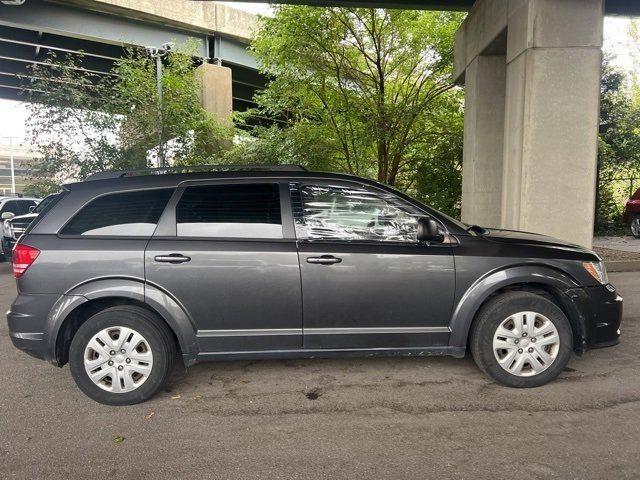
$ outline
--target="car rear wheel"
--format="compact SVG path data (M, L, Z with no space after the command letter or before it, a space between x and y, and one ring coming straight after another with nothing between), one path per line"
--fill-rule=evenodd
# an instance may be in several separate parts
M69 354L69 362L72 375L79 388L92 399L103 404L116 405L129 405L145 401L153 396L160 388L171 371L175 354L175 342L167 326L151 312L135 306L116 306L104 310L95 314L80 326L71 343Z
M640 216L635 216L632 220L630 226L630 230L632 235L636 238L640 238Z
M573 337L570 323L560 308L547 298L527 292L509 292L494 298L484 305L476 318L471 334L471 350L476 363L482 371L495 380L510 387L525 388L541 386L556 378L563 370L570 358L573 347Z

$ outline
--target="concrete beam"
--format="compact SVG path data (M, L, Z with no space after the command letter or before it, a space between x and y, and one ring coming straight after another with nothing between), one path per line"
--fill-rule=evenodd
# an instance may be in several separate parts
M602 0L534 0L525 3L510 14L509 45L507 51L507 85L504 176L503 185L502 225L507 228L523 229L547 234L586 246L592 245L596 182L597 136L598 131L603 11ZM580 18L579 23L571 23L570 18Z
M317 6L365 7L368 8L388 8L411 9L438 10L470 10L474 4L475 0L366 0L280 0L276 3L289 4L299 4ZM636 0L607 0L605 6L607 15L640 16L640 3ZM259 3L269 3L271 0L253 0ZM246 0L227 0L242 2Z
M197 73L201 82L201 102L204 109L213 115L221 124L230 124L232 121L232 113L233 109L232 98L232 72L230 68L209 64L203 64L197 68Z
M502 220L502 198L505 97L506 65L504 56L479 56L470 63L466 75L467 84L465 90L465 131L474 133L465 135L464 146L462 200L462 221L492 227L500 227Z
M4 25L66 36L76 38L118 45L126 44L143 46L150 45L161 45L166 42L173 41L179 44L190 42L195 42L199 55L205 56L207 51L206 44L207 38L205 34L197 34L184 30L160 24L145 23L125 16L119 16L78 8L72 6L55 4L41 0L29 0L28 4L19 7L0 5L0 25Z
M475 1L473 0L375 0L279 0L275 3L317 6L321 6L325 7L330 6L343 7L382 8L415 9L426 10L469 10ZM270 3L270 0L258 0L258 2L266 3ZM229 0L232 1L244 2L246 0Z
M464 72L473 60L484 53L507 27L509 4L515 0L483 0L474 4L469 13L456 34L455 45L454 79L461 83L464 79Z
M84 9L114 14L131 19L159 23L194 32L209 34L218 34L231 37L246 42L250 40L257 26L257 16L237 9L211 2L201 1L149 0L68 0L64 3L70 3Z
M465 107L470 118L465 120L465 155L464 176L470 171L471 179L463 179L463 212L466 220L476 223L495 219L489 216L500 210L500 227L544 233L585 246L591 246L595 203L597 144L604 7L604 0L507 0L498 5L495 0L478 0L458 35L457 54L464 58L456 61L457 74L466 80L467 95L471 105ZM504 107L504 137L501 187L497 189L492 176L478 174L478 169L495 173L495 145L497 136L489 124L496 123L497 115L490 116L492 99L496 108ZM494 72L479 67L486 62L483 54L496 51L496 45L503 47L506 84L504 100L487 85L496 81ZM498 207L494 204L499 196L501 200ZM486 100L478 100L481 91Z

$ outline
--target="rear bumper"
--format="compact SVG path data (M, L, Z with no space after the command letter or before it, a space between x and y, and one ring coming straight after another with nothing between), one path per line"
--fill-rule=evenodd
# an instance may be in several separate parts
M46 348L44 338L44 333L40 332L11 332L10 337L12 342L15 347L36 358L46 360Z
M52 351L48 336L48 318L53 306L60 297L59 295L32 295L18 294L7 314L7 319L10 337L14 346L32 356L44 360L53 361L56 353Z
M612 284L601 286L570 289L567 293L576 309L580 314L584 328L584 348L598 348L616 345L619 341L620 333L620 327L623 311L623 300Z

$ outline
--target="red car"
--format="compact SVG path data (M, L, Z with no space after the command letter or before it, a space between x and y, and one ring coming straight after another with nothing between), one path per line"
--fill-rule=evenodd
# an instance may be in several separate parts
M640 238L640 188L634 194L628 201L625 208L623 219L624 222L629 225L632 235L636 238Z

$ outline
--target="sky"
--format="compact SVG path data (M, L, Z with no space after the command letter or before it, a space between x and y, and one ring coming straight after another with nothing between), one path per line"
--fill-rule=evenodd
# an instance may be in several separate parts
M607 17L605 21L605 41L604 50L614 55L613 63L630 72L634 68L632 52L634 51L627 34L630 19L618 17ZM26 109L22 103L0 99L0 143L9 143L5 137L11 136L23 139L25 132ZM260 3L238 2L217 2L236 8L256 14L269 14L271 8L267 5Z

